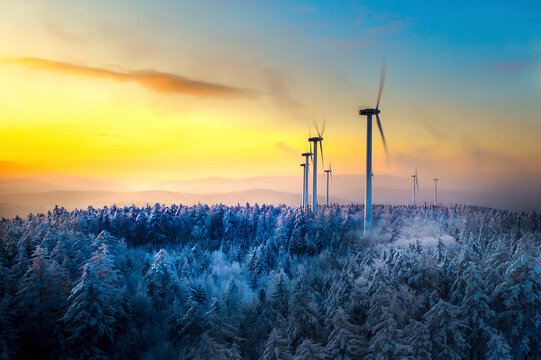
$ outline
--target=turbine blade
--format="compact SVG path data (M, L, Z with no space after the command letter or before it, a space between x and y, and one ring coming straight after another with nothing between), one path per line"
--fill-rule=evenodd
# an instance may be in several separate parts
M377 100L376 109L379 109L379 106L383 89L386 75L386 62L384 57L382 60L382 67L381 71L379 89L378 96Z
M326 121L324 118L322 124L321 135L319 136L323 137L325 131L326 125Z
M386 158L387 166L389 162L389 157L388 150L385 137L383 132L381 122L378 114L376 114L377 124L382 140L384 147Z
M314 120L313 122L319 137L321 137L321 133L320 132L319 127L315 119Z

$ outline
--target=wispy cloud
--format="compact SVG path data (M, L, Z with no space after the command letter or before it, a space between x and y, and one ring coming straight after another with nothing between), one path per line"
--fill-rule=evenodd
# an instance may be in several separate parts
M268 68L261 70L262 82L266 89L268 95L270 95L279 106L287 108L291 110L301 108L302 106L290 93L288 87L288 81L287 76L283 74L278 71Z
M300 152L297 151L292 148L284 142L282 141L275 143L275 148L287 154L291 155L296 156L300 155Z
M252 96L256 93L249 90L213 83L190 79L179 75L151 70L129 71L116 71L104 68L86 66L70 63L38 58L20 57L22 58L8 58L0 59L0 64L7 64L21 67L32 70L37 70L103 79L106 79L123 82L134 82L153 92L167 94L180 94L199 97L237 97Z

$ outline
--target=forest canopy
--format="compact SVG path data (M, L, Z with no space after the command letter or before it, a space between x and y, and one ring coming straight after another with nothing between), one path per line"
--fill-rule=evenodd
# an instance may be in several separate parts
M534 213L524 214L472 206L448 205L414 207L410 206L374 206L375 232L363 237L363 207L359 205L321 207L317 214L300 208L265 206L163 206L158 204L144 207L108 207L69 211L58 207L48 213L0 220L0 353L3 359L164 359L526 359L541 358L541 217Z

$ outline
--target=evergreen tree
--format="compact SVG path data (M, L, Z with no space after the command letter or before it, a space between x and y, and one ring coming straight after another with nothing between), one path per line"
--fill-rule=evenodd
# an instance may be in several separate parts
M289 305L290 311L288 321L288 337L293 348L296 349L303 339L310 338L317 338L321 329L317 306L311 298L311 292L305 288L302 281L298 281L295 286L291 299L290 306Z
M406 342L409 346L408 347L407 359L432 359L432 346L429 329L427 327L423 322L412 320L406 328Z
M424 316L425 323L430 333L430 337L432 341L432 359L437 360L441 359L456 360L464 359L466 348L464 336L465 326L464 321L460 319L460 312L458 307L441 300L431 308Z
M175 272L173 265L170 261L167 252L163 249L162 249L156 253L152 264L145 275L145 280L148 294L152 301L154 308L159 311L165 310L168 304L172 302L175 297L178 287Z
M289 293L286 284L286 276L282 270L280 270L275 277L271 297L272 309L273 307L275 318L275 323L280 326L285 326L289 311L288 304Z
M466 284L465 291L461 306L461 318L465 320L467 326L465 334L465 338L469 340L470 358L474 359L478 359L485 353L487 344L492 334L493 329L489 322L493 321L495 314L490 308L489 303L489 298L485 292L484 282L477 268L476 264L472 263L465 271L462 275Z
M489 340L484 360L510 360L514 357L511 356L511 349L504 337L500 333L494 332L490 340Z
M352 324L349 320L345 312L342 308L338 308L332 319L332 330L329 337L329 340L325 348L329 358L339 360L347 360L362 359L365 353L365 348L360 333L360 327Z
M324 360L328 358L324 347L320 344L309 339L304 339L301 344L297 348L293 360Z
M399 312L406 312L407 306L401 306L399 299L397 298L398 292L396 288L390 284L386 282L384 277L377 275L382 273L378 270L374 276L375 281L370 292L370 304L365 325L370 335L367 359L392 359L404 357L409 349L403 338L402 330L399 320Z
M295 213L293 229L292 232L291 237L288 243L288 249L290 253L297 255L312 255L316 254L318 249L308 236L307 228L308 228L307 220L305 214L304 209L299 208Z
M105 244L102 244L84 267L82 276L73 289L68 299L68 308L64 317L69 336L68 341L72 354L82 359L96 359L105 357L106 352L114 342L117 320L124 316L124 310L122 304L122 295L119 285L119 276L113 264L113 260Z
M531 358L541 357L541 269L534 257L533 261L529 254L533 252L526 244L522 244L517 249L514 255L515 259L506 271L504 281L495 288L493 295L495 304L499 309L499 328L505 330L506 335L514 345L513 350Z
M16 333L18 329L14 327L15 322L16 312L10 306L10 295L0 299L0 360L8 360L13 359L19 350L16 341L17 337Z
M288 347L288 341L284 338L279 330L275 328L271 332L267 340L263 354L259 360L292 360L293 358Z
M21 349L24 357L44 358L54 354L58 354L60 347L59 341L62 333L62 328L59 320L62 316L69 289L66 272L59 268L55 263L50 261L48 251L39 245L32 255L29 268L22 280L22 284L15 298L16 302L18 321L26 326L21 331L20 337L28 340L33 339L33 341L22 345Z

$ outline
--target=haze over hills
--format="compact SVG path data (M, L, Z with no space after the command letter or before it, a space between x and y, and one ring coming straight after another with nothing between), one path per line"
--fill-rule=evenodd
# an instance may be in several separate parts
M8 194L0 195L0 217L13 217L17 214L21 216L30 213L45 213L56 205L62 206L69 210L77 209L84 209L89 206L100 207L115 205L120 206L128 206L132 205L141 206L157 203L166 205L177 204L192 205L200 203L209 204L239 205L252 204L268 204L277 205L284 204L288 206L298 206L300 201L300 194L260 189L253 189L241 191L213 194L194 194L155 190L151 191L122 192L118 191L54 191L31 193ZM348 200L335 198L334 201L341 204L348 204ZM323 203L326 199L322 196L318 196L318 202Z
M74 191L95 190L101 190L110 191L131 189L124 184L116 182L96 179L77 177L68 177L53 176L42 179L40 178L0 178L0 194L28 193L49 191L66 190Z
M153 188L174 191L202 193L215 193L217 188L221 190L217 192L241 191L251 189L267 189L290 192L295 191L300 191L302 179L298 176L266 176L264 177L251 177L240 179L217 177L189 180L179 180L163 182L153 185ZM334 175L331 184L332 189L348 195L358 192L360 194L364 194L364 176L360 174L348 174L344 175ZM391 188L404 189L408 188L409 184L407 179L388 175L376 175L377 181L382 186ZM326 175L320 174L318 177L318 194L324 194L326 190Z
M215 177L191 180L177 180L129 187L118 182L73 177L40 179L29 178L0 180L0 217L24 216L30 213L46 212L56 205L63 206L68 209L109 206L114 205L121 206L153 204L157 202L164 204L182 203L188 205L200 203L233 205L251 203L296 206L300 204L301 179L293 176L270 176L238 179ZM493 189L486 191L465 191L454 188L441 180L438 195L440 202L471 204L520 211L541 211L541 194L533 193L526 188L523 193L504 189ZM411 179L385 175L376 175L374 179L374 203L403 204L411 204ZM331 201L341 204L362 203L364 199L364 179L362 174L355 175L334 175L331 185ZM433 181L420 179L421 190L418 196L419 203L433 201ZM325 175L319 175L318 180L318 202L324 204L326 187Z

